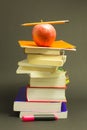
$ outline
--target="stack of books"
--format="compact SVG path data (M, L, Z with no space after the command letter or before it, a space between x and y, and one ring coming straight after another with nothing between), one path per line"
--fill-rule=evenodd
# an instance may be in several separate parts
M67 56L65 53L66 50L72 51L73 49L74 51L76 50L75 46L71 45L71 44L66 42L62 40L58 40L60 41L56 41L49 47L40 47L36 45L33 41L18 41L21 48L22 47L24 51L24 52L26 55L26 59L23 60L18 62L18 65L17 74L27 74L29 77L29 79L27 83L27 86L21 87L14 101L13 108L14 111L18 111L20 112L19 117L21 118L24 116L26 116L38 114L56 114L58 117L58 119L62 119L67 118L68 113L67 104L66 94L67 84L69 80L66 73L67 73L63 68L67 58Z

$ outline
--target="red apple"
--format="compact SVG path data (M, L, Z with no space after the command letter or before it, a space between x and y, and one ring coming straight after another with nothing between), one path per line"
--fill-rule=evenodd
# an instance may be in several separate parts
M56 31L54 27L50 24L45 24L41 23L43 24L38 24L33 27L32 32L32 37L35 43L39 46L44 46L42 47L49 46L55 41L56 37Z

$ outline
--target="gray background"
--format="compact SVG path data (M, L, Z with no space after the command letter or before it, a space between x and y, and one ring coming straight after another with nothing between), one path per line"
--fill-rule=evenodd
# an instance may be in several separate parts
M59 129L64 130L86 130L87 124L87 57L86 59L87 53L87 1L85 0L50 0L6 0L0 0L0 129L5 130L14 130L18 129L22 130L26 129L27 130L40 130L55 130ZM31 34L32 27L21 27L20 24L26 22L33 22L40 21L42 18L44 22L45 21L70 19L70 23L69 24L61 25L55 25L55 27L57 31L57 40L61 39L77 46L77 51L75 52L65 52L68 56L67 61L64 67L67 70L70 77L71 81L68 88L66 92L68 103L69 115L67 120L62 120L51 122L38 122L24 123L18 118L17 113L14 113L12 109L14 99L20 87L23 86L27 85L29 78L27 75L16 75L17 63L20 60L24 59L26 56L23 52L22 48L20 48L17 42L19 40L30 40L32 39Z

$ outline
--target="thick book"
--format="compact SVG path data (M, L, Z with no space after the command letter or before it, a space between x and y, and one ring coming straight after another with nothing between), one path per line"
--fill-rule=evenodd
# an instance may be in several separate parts
M46 102L44 101L49 102L58 102L59 101L64 102L62 101L66 102L65 92L66 88L65 86L61 88L59 87L54 88L53 86L53 88L51 87L46 88L48 87L43 88L45 87L27 87L27 92L26 93L28 102L29 101L39 101L40 102L41 101Z
M16 111L30 111L35 112L33 111L40 112L38 111L43 112L49 112L47 111L52 112L60 112L61 110L61 106L62 102L60 100L55 102L51 101L53 102L47 101L35 101L37 100L33 101L28 100L30 101L27 100L27 96L26 92L27 94L26 90L27 92L27 87L21 87L14 101L13 106L13 110Z
M31 87L62 87L66 85L66 78L62 77L64 78L59 79L61 78L30 78L29 82Z
M50 73L48 76L46 73L43 75L41 75L41 78L39 74L37 75L33 75L35 74L31 75L30 73L30 78L29 82L31 87L58 87L62 88L62 87L66 86L66 72L64 71L60 71L58 70L54 73Z
M38 65L42 65L46 66L44 65L53 66L63 66L66 61L66 57L68 56L64 55L48 55L34 54L29 54L28 53L27 58L29 64Z

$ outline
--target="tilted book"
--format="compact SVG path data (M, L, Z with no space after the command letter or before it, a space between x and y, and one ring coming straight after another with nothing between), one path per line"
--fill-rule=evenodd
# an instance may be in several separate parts
M46 66L42 65L33 65L28 63L27 59L25 59L23 60L18 62L18 66L19 66L16 72L19 73L24 73L37 72L37 71L42 72L55 72L56 71L58 67L54 66L48 66L44 65Z

